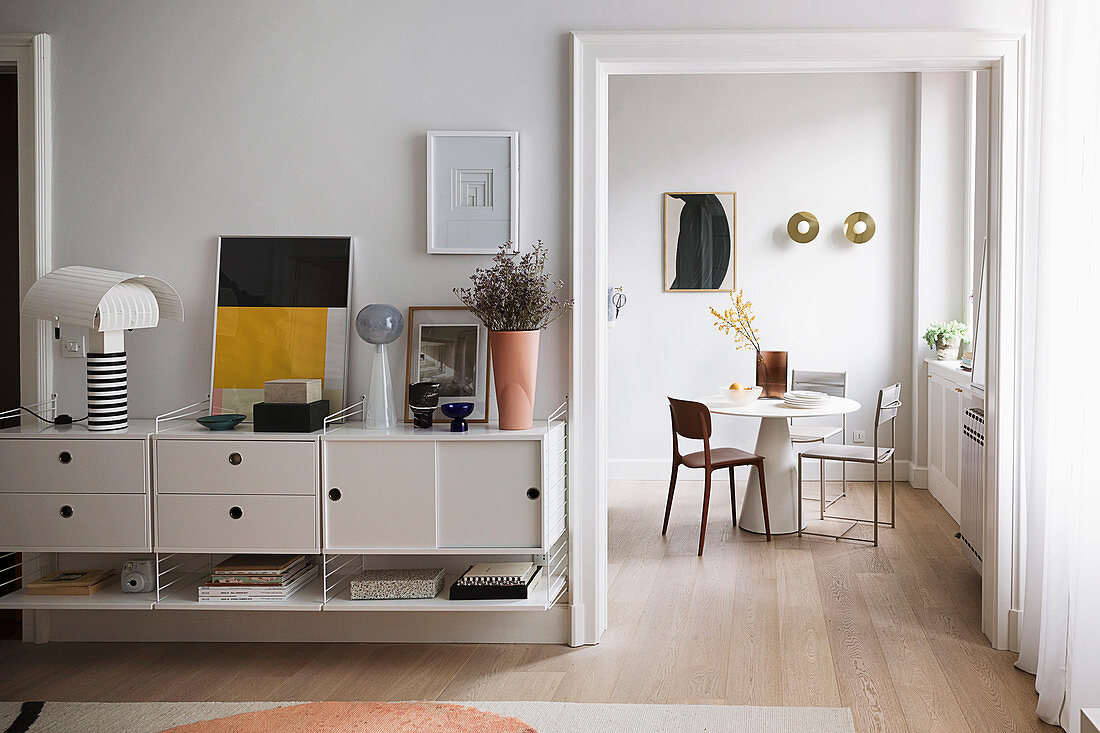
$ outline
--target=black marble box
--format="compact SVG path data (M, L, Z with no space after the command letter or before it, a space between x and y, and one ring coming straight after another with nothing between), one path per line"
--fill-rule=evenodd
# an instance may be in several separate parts
M329 400L319 400L309 403L256 403L253 408L253 432L297 432L306 433L322 430L324 419L330 415Z

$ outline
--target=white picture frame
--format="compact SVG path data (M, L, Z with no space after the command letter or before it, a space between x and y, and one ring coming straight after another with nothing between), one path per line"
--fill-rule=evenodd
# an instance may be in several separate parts
M512 251L518 251L519 227L519 137L517 131L427 131L427 253L432 254L496 254L503 242L513 242Z

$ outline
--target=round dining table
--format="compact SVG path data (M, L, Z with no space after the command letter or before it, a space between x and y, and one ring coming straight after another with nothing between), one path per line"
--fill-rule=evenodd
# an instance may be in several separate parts
M715 414L760 418L760 425L754 452L763 457L771 534L790 534L806 528L798 526L798 505L801 493L797 473L797 457L791 443L791 434L788 421L792 418L808 418L848 414L861 408L860 403L849 398L828 397L822 405L810 408L790 407L781 400L760 399L743 406L734 406L718 395L710 395L700 400ZM747 531L761 534L765 532L757 471L750 472L749 484L740 513L739 526Z

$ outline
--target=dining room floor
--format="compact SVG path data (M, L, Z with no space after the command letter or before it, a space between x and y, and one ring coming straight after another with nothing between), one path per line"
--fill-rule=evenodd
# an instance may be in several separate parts
M958 550L957 525L927 492L898 484L898 528L883 530L879 548L823 539L777 536L772 543L732 526L728 489L714 491L705 555L696 557L702 482L680 481L667 537L660 534L667 483L620 480L611 484L609 496L609 626L600 645L575 649L552 645L405 644L28 644L0 641L0 700L176 701L351 700L530 700L850 707L859 731L1005 731L1051 729L1035 718L1034 678L1012 667L1016 654L993 650L979 629L980 579ZM871 484L849 483L851 510L867 509Z

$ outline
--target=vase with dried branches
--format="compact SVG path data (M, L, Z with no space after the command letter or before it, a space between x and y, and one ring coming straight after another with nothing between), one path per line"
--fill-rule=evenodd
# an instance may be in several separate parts
M489 347L497 398L500 429L528 429L532 428L540 334L542 330L569 311L574 301L559 296L566 284L546 272L547 249L540 240L526 253L512 252L512 242L503 243L489 268L477 268L470 277L471 287L453 289L454 293L489 330Z

